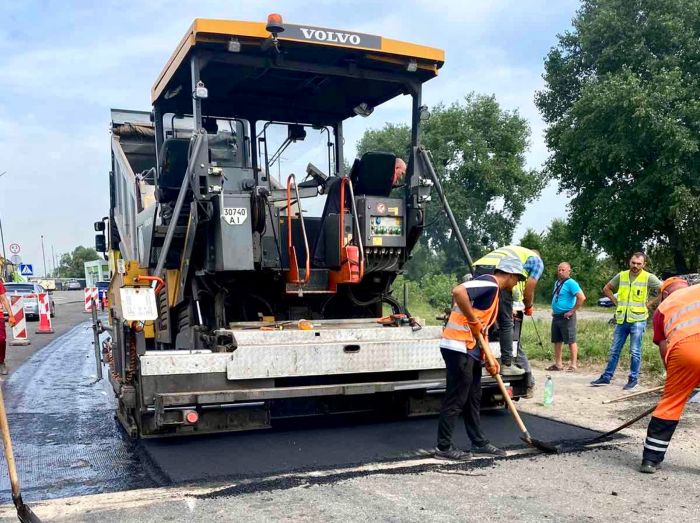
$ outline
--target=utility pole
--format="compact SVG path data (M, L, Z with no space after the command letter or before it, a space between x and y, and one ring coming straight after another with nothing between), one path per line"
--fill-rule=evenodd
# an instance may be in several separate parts
M4 260L7 260L6 256L4 238L2 227L2 222L0 218L0 242L2 246L2 255ZM4 172L0 173L0 177L1 177L6 174L7 171L2 171ZM2 275L0 274L0 276L4 276Z
M56 260L54 252L54 247L53 245L51 246L52 260L53 267L52 272L52 277L56 277Z
M48 277L47 276L47 271L45 254L44 245L44 237L45 236L41 235L42 256L43 260L44 272L44 278Z

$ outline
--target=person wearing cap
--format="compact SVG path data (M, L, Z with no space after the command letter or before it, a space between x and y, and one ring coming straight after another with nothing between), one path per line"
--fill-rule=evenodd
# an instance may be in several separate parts
M674 277L664 281L660 290L661 303L653 316L653 342L658 345L667 373L662 397L653 413L647 429L640 472L647 473L654 473L663 461L671 439L690 395L696 387L700 385L700 285L690 286L684 278Z
M591 386L602 386L610 384L618 364L621 351L628 337L630 338L630 370L627 384L623 386L623 390L630 391L637 387L641 363L642 342L650 309L656 304L658 298L652 298L659 290L661 282L655 275L644 270L646 259L645 253L635 252L629 260L629 269L619 273L604 286L603 292L616 306L615 319L617 324L615 329L606 367L601 376L597 379L591 382Z
M486 335L490 326L495 322L498 312L500 291L510 291L524 278L522 264L517 258L505 258L500 260L492 274L480 276L456 286L452 291L453 303L451 312L442 333L440 348L446 367L446 390L439 416L437 446L434 456L439 459L466 460L471 459L471 453L454 447L452 439L455 423L459 417L463 417L472 452L502 456L506 453L489 442L481 430L480 419L482 360L483 355L478 342L477 334ZM499 372L498 368L486 367L492 375Z
M514 257L521 262L526 283L518 285L514 291L501 291L499 310L497 321L501 359L501 372L504 376L527 374L527 382L528 388L526 397L532 397L535 384L530 365L520 343L518 343L516 361L518 367L513 365L513 337L514 315L513 311L514 293L522 295L525 315L532 315L534 311L534 297L536 286L544 271L544 264L538 251L519 246L509 245L495 250L478 259L474 264L476 275L489 274L494 270L500 260L505 257Z
M7 375L8 371L5 363L6 351L6 338L5 321L3 312L3 308L7 311L8 317L8 323L12 328L15 324L15 318L12 311L10 302L6 294L6 290L1 279L0 280L0 375Z

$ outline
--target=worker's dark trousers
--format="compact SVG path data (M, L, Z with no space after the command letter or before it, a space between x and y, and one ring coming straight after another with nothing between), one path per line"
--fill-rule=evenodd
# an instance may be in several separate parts
M513 338L513 302L512 291L500 290L499 307L497 320L499 332L499 341L501 353L501 363L508 366L512 364ZM522 344L518 343L516 360L516 364L526 371L528 381L527 386L531 387L535 385L534 379L529 362L522 348Z
M643 459L657 464L663 462L667 450L674 432L678 424L678 420L666 420L652 416L651 420L649 424L644 444Z
M482 446L488 443L481 430L480 421L481 386L481 362L462 353L447 349L441 348L441 353L446 365L446 391L439 418L438 433L438 449L447 451L452 445L452 436L457 419L461 416L463 417L467 434L473 445Z

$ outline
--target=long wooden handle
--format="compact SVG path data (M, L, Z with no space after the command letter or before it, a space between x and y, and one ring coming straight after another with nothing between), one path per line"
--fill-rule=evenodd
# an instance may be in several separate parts
M664 385L656 387L646 390L614 398L615 399L606 400L602 401L603 404L607 404L619 401L623 401L628 399L646 394L653 392L659 391L663 389Z
M496 373L491 375L496 381L503 396L509 410L520 430L529 438L529 434L507 390L499 373ZM479 332L476 336L487 361L489 366L494 367L496 366L496 360L482 334Z
M17 474L9 428L2 391L2 387L0 385L0 429L2 436L6 459L11 485L13 497L17 498L20 494L19 480Z

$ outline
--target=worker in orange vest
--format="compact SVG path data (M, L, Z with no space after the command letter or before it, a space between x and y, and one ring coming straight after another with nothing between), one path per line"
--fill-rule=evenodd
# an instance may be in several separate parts
M662 302L653 316L654 335L653 340L659 347L661 357L667 370L667 375L662 398L653 413L647 431L640 470L644 473L654 473L663 461L665 454L689 396L700 383L700 285L689 287L688 282L682 278L674 277L664 281L660 290Z
M456 286L452 291L453 305L449 318L443 330L440 345L441 353L446 365L446 390L439 418L437 448L434 455L438 459L461 460L471 459L471 453L453 447L452 436L457 418L463 416L467 434L471 442L473 452L501 456L507 454L489 442L483 434L480 423L481 382L483 355L476 340L476 333L482 333L485 339L489 328L495 322L498 312L500 291L510 291L525 278L522 262L513 256L500 259L492 274L486 274ZM490 374L497 374L500 369L486 367Z

